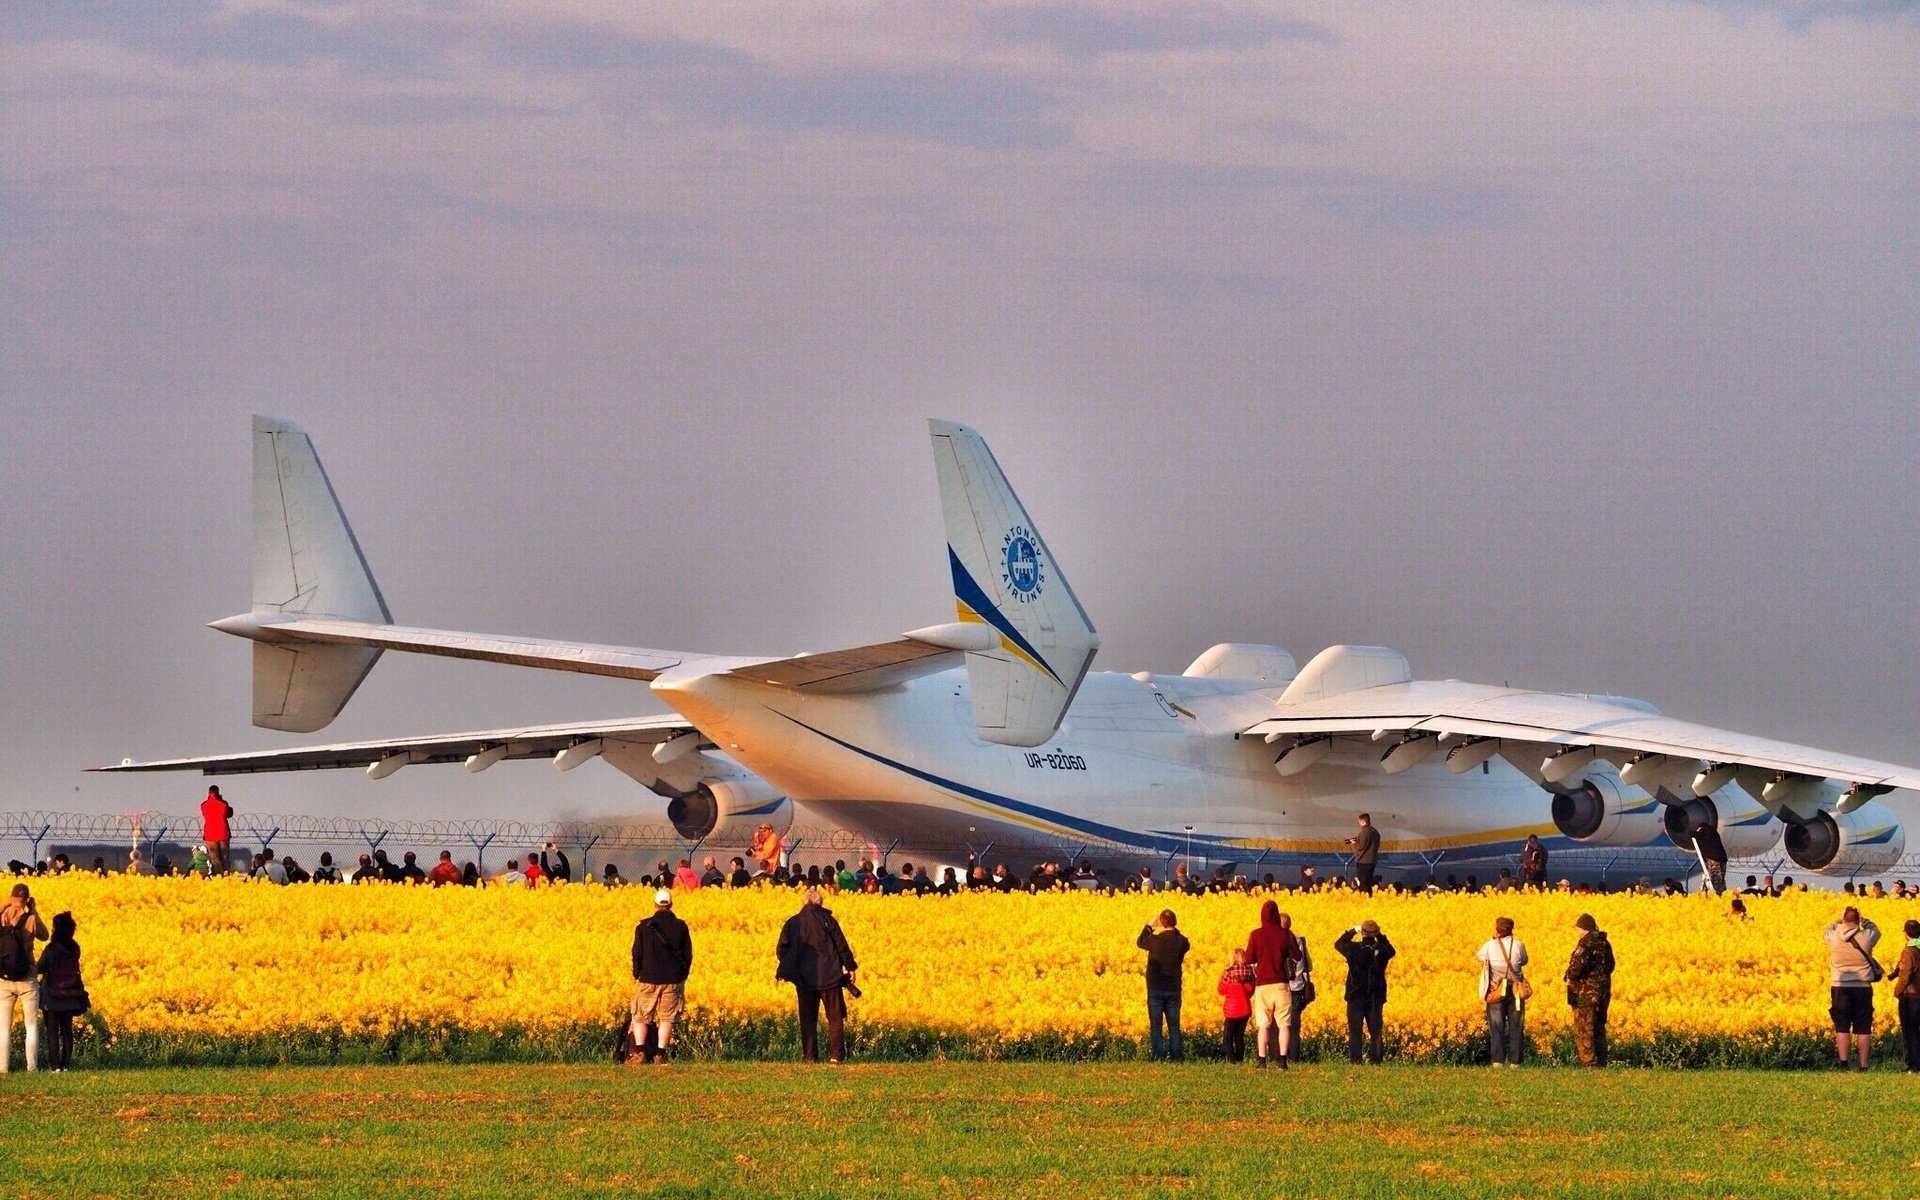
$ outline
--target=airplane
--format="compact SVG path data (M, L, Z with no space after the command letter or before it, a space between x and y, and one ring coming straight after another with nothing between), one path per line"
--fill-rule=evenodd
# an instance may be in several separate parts
M949 421L930 421L956 618L866 646L792 657L730 656L478 634L395 625L307 433L287 420L254 417L252 609L211 626L253 643L253 724L306 733L330 724L386 649L638 680L674 711L666 715L123 764L106 771L197 770L214 774L362 766L376 780L412 764L462 761L473 772L507 759L550 757L563 772L598 757L668 800L667 817L682 838L738 837L762 821L788 829L795 805L902 846L1044 845L1108 863L1164 863L1181 853L1210 867L1343 854L1361 811L1380 829L1383 868L1512 855L1531 834L1549 848L1693 846L1687 834L1702 820L1716 827L1732 859L1764 855L1784 837L1786 856L1802 870L1833 875L1885 869L1904 853L1904 829L1881 795L1920 786L1914 769L1674 720L1642 700L1415 679L1403 654L1380 646L1331 645L1302 666L1277 645L1215 644L1179 675L1090 671L1100 640L1053 553L977 431Z

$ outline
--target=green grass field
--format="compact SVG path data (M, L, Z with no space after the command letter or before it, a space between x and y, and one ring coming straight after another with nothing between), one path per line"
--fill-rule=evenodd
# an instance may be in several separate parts
M0 1193L10 1197L153 1196L815 1196L1190 1196L1700 1197L1909 1196L1920 1193L1920 1080L1913 1076L1611 1070L1308 1066L1283 1074L1200 1063L1179 1066L939 1063L815 1067L678 1062L662 1067L504 1065L152 1070L6 1076L0 1083Z

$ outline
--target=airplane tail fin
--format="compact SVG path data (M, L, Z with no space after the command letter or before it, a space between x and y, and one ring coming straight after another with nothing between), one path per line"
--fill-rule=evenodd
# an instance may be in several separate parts
M253 616L290 615L390 624L392 619L307 433L292 422L256 415L253 419ZM380 649L348 645L256 640L254 644L253 723L262 727L302 733L321 729L337 716L380 656Z
M1052 737L1098 650L1099 638L1063 574L980 434L965 425L935 420L930 422L959 621L987 625L997 636L997 646L965 654L977 732L984 741L1013 746L1037 746Z

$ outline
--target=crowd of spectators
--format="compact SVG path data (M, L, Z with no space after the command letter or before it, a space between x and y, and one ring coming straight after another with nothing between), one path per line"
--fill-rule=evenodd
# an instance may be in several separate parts
M750 856L665 859L629 877L612 862L577 874L570 856L555 843L509 859L503 871L488 873L472 860L457 864L452 850L440 850L433 865L422 868L414 851L405 851L396 863L383 848L361 853L350 868L337 865L331 852L321 852L312 868L267 848L241 858L234 871L273 884L381 882L433 886L537 886L557 882L691 890L700 887L816 887L827 893L947 895L964 890L1031 893L1067 889L1107 892L1167 892L1185 894L1355 890L1475 894L1547 889L1580 896L1613 893L1685 895L1688 885L1679 879L1642 877L1623 886L1564 878L1546 884L1525 883L1506 867L1485 883L1475 873L1431 875L1424 880L1377 878L1368 890L1344 874L1323 874L1312 865L1259 874L1191 871L1183 861L1158 874L1152 866L1113 873L1085 859L1073 864L1043 860L1021 874L1002 861L991 866L970 856L965 865L930 869L906 861L893 870L877 849L851 863L844 859L805 865L777 862L770 870ZM83 867L62 851L38 863L10 860L7 871L16 875L61 875L71 871L144 875L219 874L204 846L197 846L185 865L159 854L150 863L137 847L118 868L96 855ZM1745 913L1745 899L1806 889L1791 877L1747 875L1729 916ZM1862 899L1920 899L1920 884L1876 881L1844 884L1842 893Z

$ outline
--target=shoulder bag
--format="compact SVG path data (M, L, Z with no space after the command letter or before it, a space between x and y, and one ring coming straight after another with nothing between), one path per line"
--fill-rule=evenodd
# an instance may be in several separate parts
M1886 974L1880 963L1873 957L1871 953L1859 945L1857 932L1846 939L1863 957L1867 971L1869 983L1877 983L1883 980Z
M1511 981L1512 993L1515 1000L1523 1002L1531 998L1533 991L1531 983L1522 977L1511 961L1504 939L1494 938L1495 943L1499 948ZM1504 986L1507 981L1502 979L1490 978L1486 999L1487 1004L1499 1003L1504 997Z

